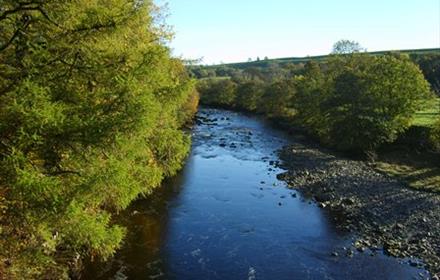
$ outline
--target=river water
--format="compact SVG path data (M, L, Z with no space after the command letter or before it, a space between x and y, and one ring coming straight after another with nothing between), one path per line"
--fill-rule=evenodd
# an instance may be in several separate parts
M204 121L193 128L193 147L185 167L179 175L169 180L148 199L135 202L120 218L122 224L128 228L128 236L123 246L113 259L103 264L89 264L83 279L250 279L420 279L420 274L427 276L426 272L410 266L406 261L388 257L379 252L355 252L353 257L346 256L341 248L350 246L353 236L338 229L331 214L277 180L276 175L284 171L272 165L278 160L276 151L289 142L289 136L273 128L262 119L228 111L203 108L198 114ZM334 256L333 252L339 252L338 256Z

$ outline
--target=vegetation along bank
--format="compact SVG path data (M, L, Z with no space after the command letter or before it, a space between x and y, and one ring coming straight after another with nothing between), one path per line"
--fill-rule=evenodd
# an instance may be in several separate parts
M136 197L148 194L161 183L163 178L174 174L180 169L190 147L190 137L180 130L196 111L198 99L193 83L181 61L171 57L167 43L171 36L162 25L162 15L151 1L118 0L32 1L4 0L2 4L0 20L0 279L64 279L74 276L85 258L109 258L120 245L126 230L113 222L112 215L126 208Z
M438 94L438 74L440 57L439 53L409 54L392 52L380 54L356 53L328 56L317 61L312 60L302 64L273 64L266 67L247 67L235 68L231 66L199 67L192 68L193 75L199 78L198 86L203 104L253 112L270 118L278 125L293 132L294 144L280 152L288 172L279 176L292 186L308 194L323 207L342 214L341 227L358 233L360 239L355 245L359 250L384 247L386 252L397 257L414 256L421 258L433 273L440 272L440 254L438 233L440 177L439 162L439 143L440 120ZM216 70L215 75L209 74L212 69Z

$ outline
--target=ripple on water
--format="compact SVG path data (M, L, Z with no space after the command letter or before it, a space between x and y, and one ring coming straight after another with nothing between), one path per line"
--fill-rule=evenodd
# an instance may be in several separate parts
M294 191L287 189L285 183L278 180L275 175L283 171L273 163L279 160L276 151L289 141L288 136L270 127L264 120L228 111L212 109L201 109L200 114L207 123L197 125L193 130L193 147L184 170L176 177L169 180L151 197L133 204L128 213L138 211L137 215L127 215L121 219L123 224L128 227L129 233L126 241L114 260L100 266L93 263L86 272L85 279L269 279L412 279L425 271L401 263L396 259L385 256L379 252L374 257L367 253L355 252L351 258L342 253L335 254L351 244L351 236L337 230L330 214Z

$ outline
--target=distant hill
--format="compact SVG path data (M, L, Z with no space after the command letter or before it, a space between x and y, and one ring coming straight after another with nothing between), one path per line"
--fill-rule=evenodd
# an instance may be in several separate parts
M208 66L205 67L211 67L215 68L225 66L234 68L243 69L251 67L266 67L273 63L280 64L295 63L293 64L305 63L311 60L315 60L318 61L326 59L330 55L323 55L319 56L295 57L278 58L274 59L267 59L256 61L246 62L232 63L220 64ZM392 50L384 51L368 52L369 54L376 55L382 55L395 52L402 53L406 53L411 55L424 54L429 54L433 53L436 54L440 54L440 48L431 48L429 49L424 49L402 50Z

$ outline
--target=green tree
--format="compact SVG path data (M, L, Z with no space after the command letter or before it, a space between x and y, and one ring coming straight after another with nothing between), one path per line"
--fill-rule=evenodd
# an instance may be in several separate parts
M259 108L260 112L264 112L267 116L275 118L290 117L294 115L293 104L295 97L296 93L296 89L292 79L284 79L273 82L266 87L263 95L260 100Z
M321 135L325 134L328 126L327 123L328 118L326 116L322 107L322 105L326 99L329 93L328 78L321 69L321 65L314 61L308 61L304 67L304 74L302 75L296 76L294 80L297 90L294 106L297 113L295 117L297 123L307 129L309 133L319 137Z
M332 53L335 54L344 54L357 53L361 52L365 50L359 43L355 41L345 40L340 40L333 45L333 48Z
M430 95L429 85L424 78L419 68L406 57L356 55L350 57L340 58L330 62L328 70L331 74L330 93L322 103L321 108L327 119L328 131L321 135L322 139L341 150L349 150L370 152L375 150L380 144L393 142L397 136L408 128L415 113L419 108L422 101L427 99Z
M420 68L425 76L426 80L430 83L432 88L437 94L438 95L440 95L440 54L430 54L426 55L416 55L414 59L416 63L420 66Z
M238 85L237 90L236 99L235 103L238 108L248 111L256 111L257 109L264 91L264 84L262 81L254 79L255 80L246 81Z
M206 79L199 82L198 89L200 93L201 97L201 103L208 105L213 105L225 107L232 107L235 105L236 89L237 85L231 79L225 78L220 78L216 79Z
M176 173L189 149L189 138L178 129L188 116L178 113L194 93L193 86L180 60L172 59L166 43L170 37L156 22L162 20L151 1L124 0L21 1L1 0L0 21L0 264L0 272L8 279L64 279L82 258L107 258L115 252L124 236L124 229L111 222L112 214L125 208L134 198L151 193L164 177Z

